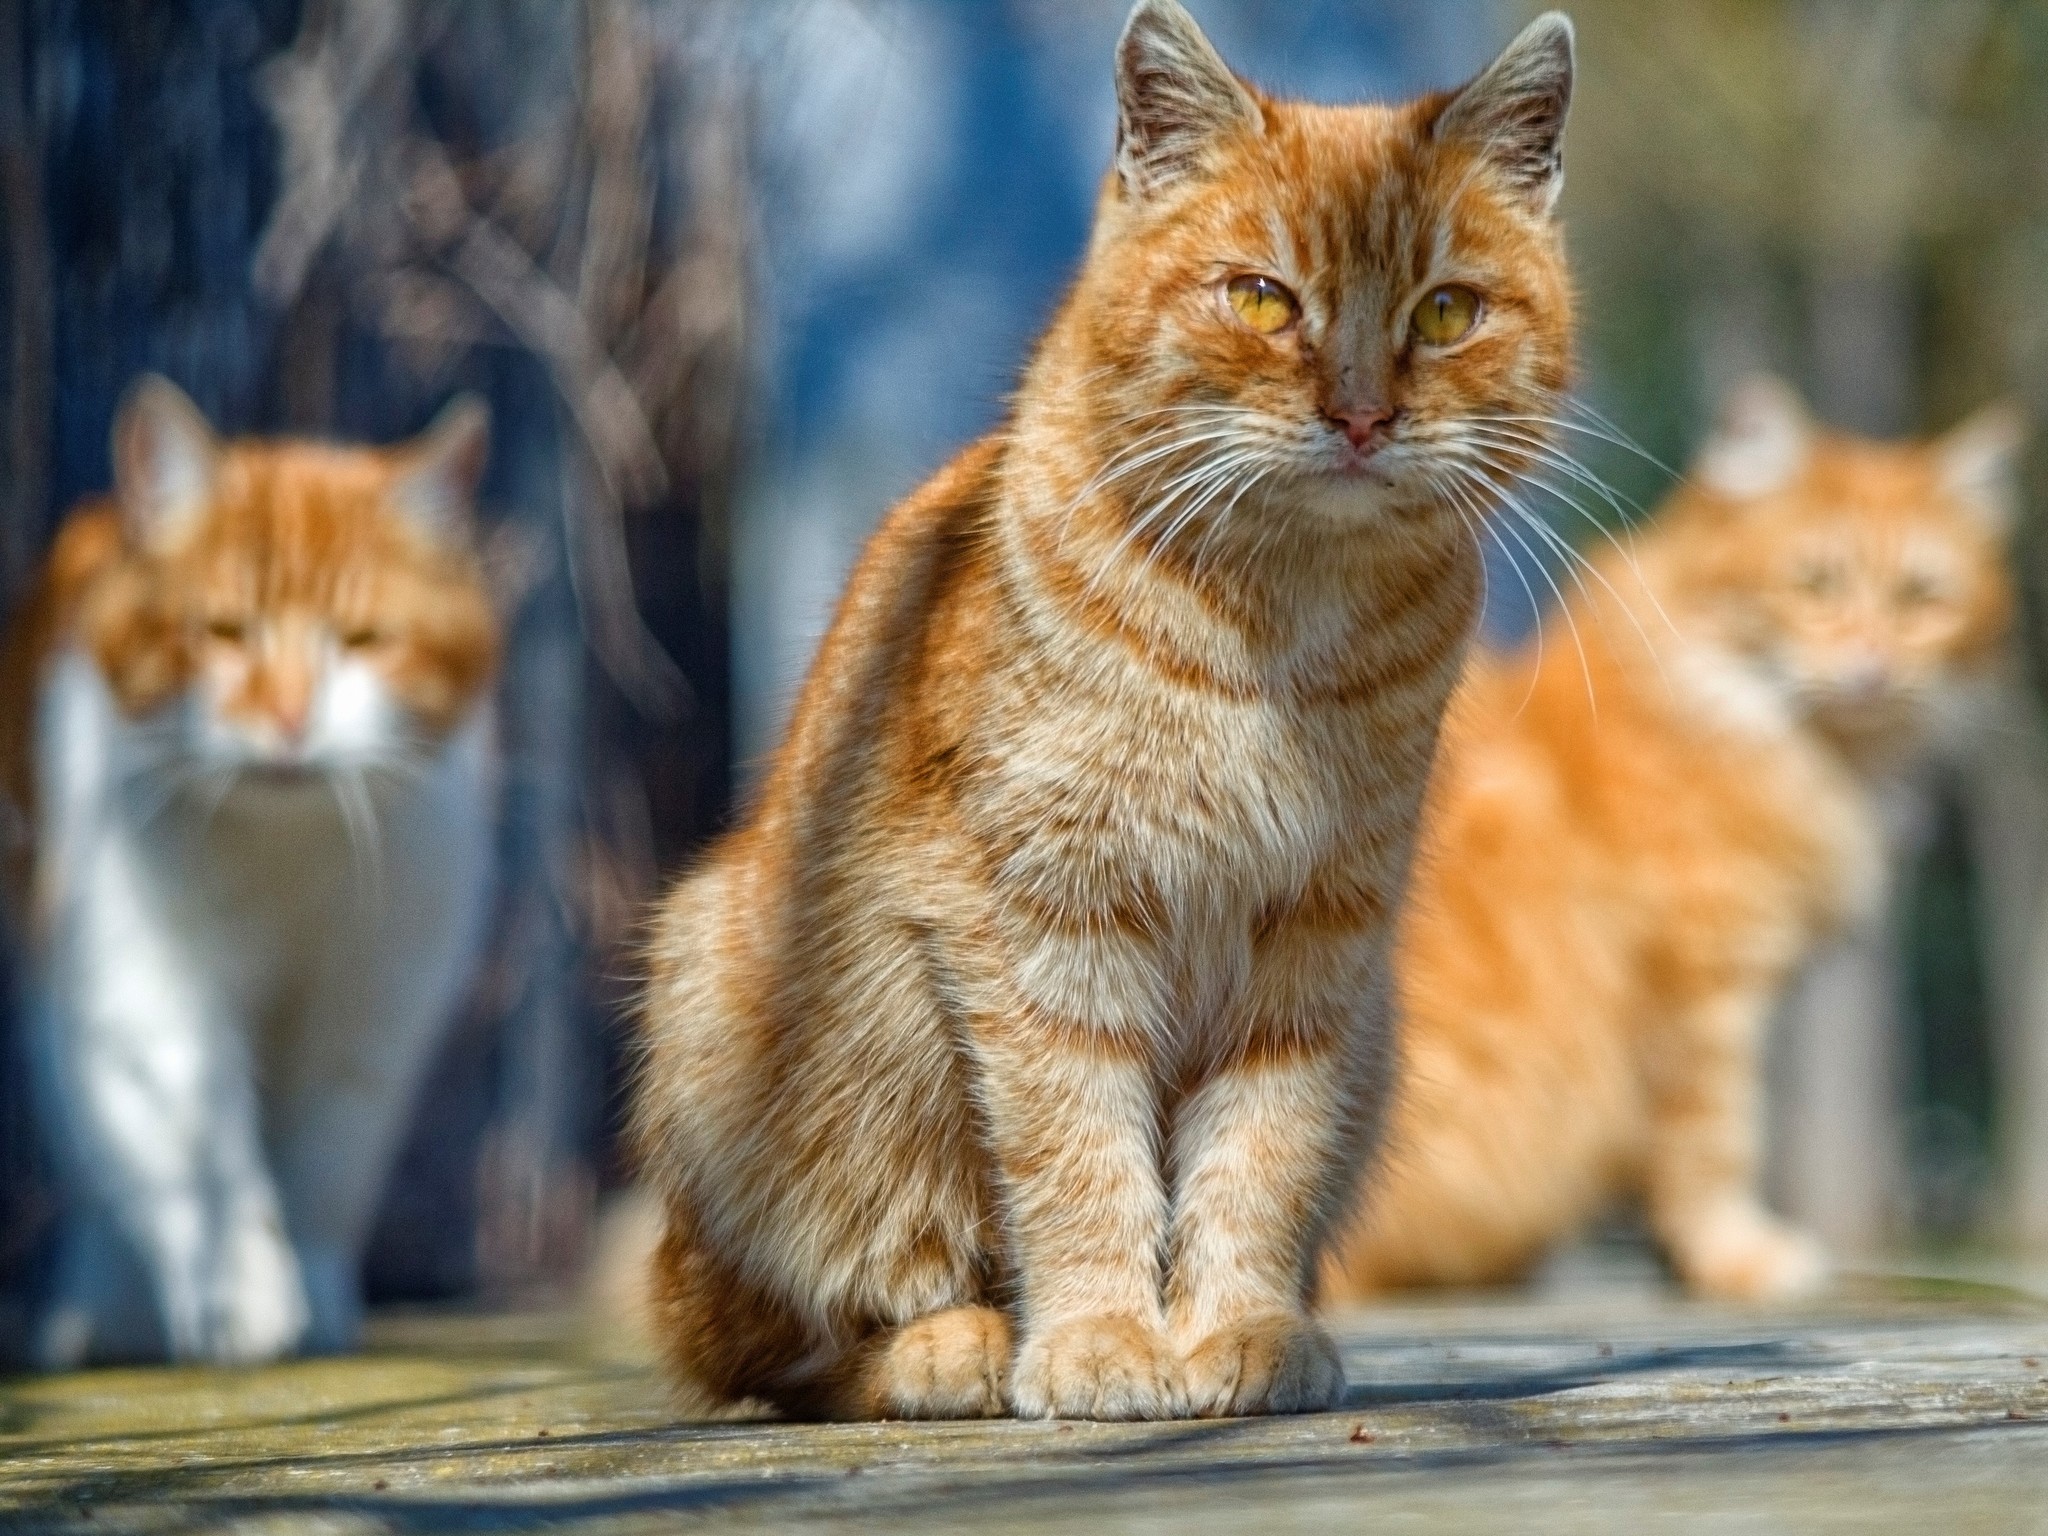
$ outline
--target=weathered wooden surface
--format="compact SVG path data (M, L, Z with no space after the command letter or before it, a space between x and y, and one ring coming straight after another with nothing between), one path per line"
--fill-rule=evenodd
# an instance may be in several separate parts
M1353 1389L1344 1413L1291 1419L1163 1425L995 1424L811 1426L675 1423L644 1371L579 1363L546 1319L385 1318L370 1356L244 1373L142 1369L0 1383L0 1529L323 1533L568 1528L581 1532L717 1529L1022 1530L1471 1530L2048 1531L2048 1307L2017 1292L1972 1286L1863 1282L1813 1310L1764 1316L1685 1306L1643 1289L1566 1299L1414 1304L1341 1319Z

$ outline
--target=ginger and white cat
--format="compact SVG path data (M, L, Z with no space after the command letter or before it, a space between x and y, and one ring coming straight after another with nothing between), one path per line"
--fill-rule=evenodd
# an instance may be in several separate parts
M1554 207L1573 64L1569 22L1544 16L1468 87L1395 107L1283 102L1239 82L1173 0L1140 0L1116 49L1119 138L1082 271L1029 364L1010 418L891 512L861 558L752 813L660 907L650 945L636 1112L646 1177L667 1222L653 1271L655 1329L675 1377L712 1399L763 1398L796 1415L1151 1417L1321 1409L1343 1391L1336 1347L1307 1312L1319 1251L1370 1149L1388 1081L1387 955L1437 731L1478 607L1477 496L1446 469L1488 420L1548 416L1568 378L1571 304Z
M154 378L132 390L114 428L115 494L69 518L6 653L6 771L33 830L33 871L20 904L39 1099L65 1189L54 1294L35 1343L45 1366L121 1356L240 1362L350 1345L360 1318L360 1253L423 1072L472 968L487 912L495 806L494 680L499 630L471 545L469 502L484 464L488 422L480 404L458 402L418 441L383 451L296 441L218 441L183 394Z
M1881 896L1883 849L1872 775L1924 746L1945 705L1995 662L2015 602L2003 558L2019 423L1995 408L1929 444L1883 444L1817 430L1784 387L1760 379L1734 394L1691 479L1633 544L1634 562L1612 551L1567 611L1584 653L1558 633L1511 656L1476 659L1447 724L1396 960L1404 1068L1384 1157L1365 1189L1358 1228L1326 1271L1326 1295L1352 1299L1396 1286L1511 1280L1614 1200L1637 1197L1678 1275L1698 1293L1748 1299L1797 1294L1823 1277L1820 1249L1763 1209L1757 1190L1761 1034L1784 985L1815 945Z

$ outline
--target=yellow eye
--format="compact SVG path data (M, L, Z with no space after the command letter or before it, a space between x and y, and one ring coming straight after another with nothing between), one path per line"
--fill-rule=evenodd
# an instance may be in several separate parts
M1428 346L1448 346L1464 338L1477 322L1482 306L1476 291L1462 285L1451 284L1435 288L1419 302L1412 314L1412 324L1417 337Z
M1268 277L1256 275L1243 275L1230 280L1225 292L1232 308L1248 327L1263 335L1279 334L1293 324L1300 314L1298 301L1283 285Z

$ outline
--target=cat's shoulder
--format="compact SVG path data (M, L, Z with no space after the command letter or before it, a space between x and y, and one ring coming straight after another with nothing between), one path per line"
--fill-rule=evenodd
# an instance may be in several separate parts
M924 613L946 568L977 547L1000 493L998 481L1004 441L993 433L968 445L887 513L868 542L849 579L838 614L820 652L828 667L850 648L864 649L867 641L901 638L904 623Z
M0 640L0 794L4 794L5 854L10 865L26 847L34 810L34 737L38 698L48 658L63 645L87 592L97 580L120 562L125 547L119 512L110 498L95 498L80 504L63 522L35 579L17 605Z
M928 547L972 537L1001 497L1000 473L1006 439L999 433L991 433L967 445L886 514L875 536L875 545Z

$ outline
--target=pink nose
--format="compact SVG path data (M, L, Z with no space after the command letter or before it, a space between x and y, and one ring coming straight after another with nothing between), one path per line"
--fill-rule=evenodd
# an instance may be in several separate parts
M1355 407L1327 409L1325 413L1332 423L1342 429L1353 447L1361 450L1373 445L1376 439L1383 435L1382 430L1393 418L1393 411L1385 405L1366 405Z

